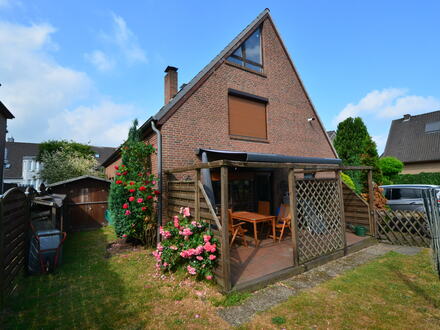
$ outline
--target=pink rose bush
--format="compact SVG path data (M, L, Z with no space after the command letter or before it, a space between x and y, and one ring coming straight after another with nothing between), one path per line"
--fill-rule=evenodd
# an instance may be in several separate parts
M212 280L213 276L213 271L217 265L219 252L219 241L215 238L209 228L209 224L203 221L198 221L191 219L190 208L181 208L179 215L173 217L171 221L164 226L160 228L161 242L157 244L157 248L152 255L157 259L156 268L162 271L174 271L180 268L184 268L188 274L201 280L203 279Z

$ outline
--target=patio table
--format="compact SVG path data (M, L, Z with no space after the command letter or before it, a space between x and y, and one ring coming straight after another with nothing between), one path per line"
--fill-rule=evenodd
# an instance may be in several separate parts
M257 226L257 223L270 222L272 223L273 239L275 243L276 241L276 234L275 230L276 216L266 215L261 214L252 212L244 211L236 211L238 212L233 212L231 216L232 220L236 220L243 221L251 223L253 223L254 230L254 234L255 246L259 245Z

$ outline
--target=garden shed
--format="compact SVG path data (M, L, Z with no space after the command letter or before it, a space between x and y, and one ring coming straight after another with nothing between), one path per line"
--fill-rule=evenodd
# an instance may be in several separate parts
M108 195L110 187L110 181L102 178L86 175L54 183L49 185L50 191L56 194L62 194L67 195L64 202L65 208L65 229L68 231L77 231L94 229L101 227L106 224L105 213L108 206Z

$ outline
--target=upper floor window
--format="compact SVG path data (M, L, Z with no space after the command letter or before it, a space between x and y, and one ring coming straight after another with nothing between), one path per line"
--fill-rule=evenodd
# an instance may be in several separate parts
M262 72L263 68L262 58L261 39L261 28L258 28L253 34L236 49L228 59L228 61L241 65L255 71Z
M440 121L436 121L438 122L434 122L426 123L425 126L425 132L428 133L435 132L439 132L440 130Z
M228 98L229 108L229 132L231 136L239 138L250 138L254 140L267 140L267 132L266 107L267 99L249 94L230 89Z

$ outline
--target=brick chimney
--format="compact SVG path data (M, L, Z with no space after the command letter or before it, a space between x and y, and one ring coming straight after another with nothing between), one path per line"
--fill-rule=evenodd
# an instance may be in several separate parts
M178 68L170 66L166 66L168 67L164 70L166 74L164 80L164 88L165 104L168 104L171 99L177 94L178 82L178 74L177 72Z

